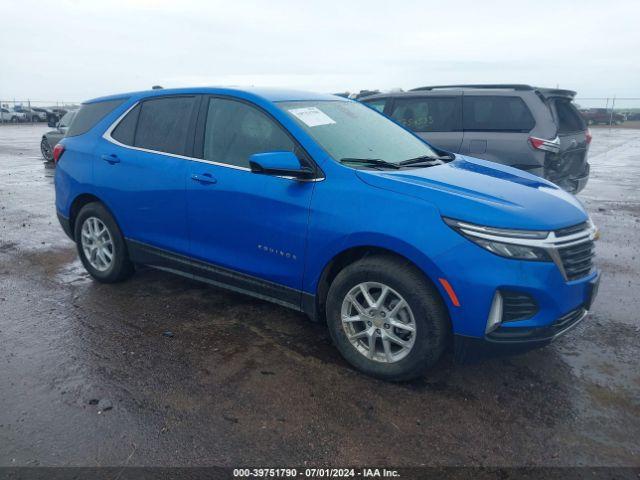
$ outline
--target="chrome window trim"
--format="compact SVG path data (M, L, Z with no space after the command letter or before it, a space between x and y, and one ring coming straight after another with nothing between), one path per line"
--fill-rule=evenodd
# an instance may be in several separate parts
M250 168L233 165L182 155L148 149L124 144L113 138L112 133L127 114L142 102L142 100L138 100L125 111L115 120L114 120L103 134L102 138L111 143L126 149L161 155L218 166L238 170L245 171L253 173ZM325 176L311 179L303 179L287 176L274 176L274 177L301 182L318 182L324 180ZM162 98L160 97L152 97L155 98Z

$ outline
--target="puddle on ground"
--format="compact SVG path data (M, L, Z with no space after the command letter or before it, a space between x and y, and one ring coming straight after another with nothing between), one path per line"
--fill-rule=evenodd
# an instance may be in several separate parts
M61 283L75 285L80 285L92 283L93 281L89 275L79 259L77 259L69 264L65 265L59 269L54 278Z

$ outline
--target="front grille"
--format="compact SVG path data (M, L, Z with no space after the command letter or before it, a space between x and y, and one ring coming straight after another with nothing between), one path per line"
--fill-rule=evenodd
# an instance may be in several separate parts
M594 240L587 240L587 241L571 246L558 249L567 280L575 280L583 277L589 274L593 267L593 258L595 255Z
M502 322L510 322L528 319L537 313L538 307L534 299L527 294L501 290L500 293L503 300L503 307Z

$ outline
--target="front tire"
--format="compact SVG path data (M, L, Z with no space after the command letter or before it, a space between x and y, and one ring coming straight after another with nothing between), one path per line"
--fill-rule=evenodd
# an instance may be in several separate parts
M123 281L132 275L134 268L129 258L124 238L117 224L112 216L102 204L97 202L93 202L84 206L80 211L74 223L74 236L80 258L85 268L92 277L102 283L113 283Z
M444 351L450 330L447 311L437 291L418 269L408 262L387 255L375 255L358 261L348 266L337 275L329 290L327 300L327 322L332 339L342 355L351 365L367 374L381 379L393 381L404 381L417 378L438 361Z

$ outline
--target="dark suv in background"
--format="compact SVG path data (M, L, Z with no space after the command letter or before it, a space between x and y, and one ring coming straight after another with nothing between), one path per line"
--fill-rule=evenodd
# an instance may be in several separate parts
M360 100L392 118L435 146L445 150L488 160L518 168L552 181L571 193L579 193L587 183L589 172L587 153L591 136L584 120L572 102L577 92L566 90L533 87L528 85L447 85L416 88L412 91L372 95Z
M612 123L616 125L623 123L625 120L624 116L609 109L605 108L594 108L581 111L581 115L588 125L606 124L610 124Z

